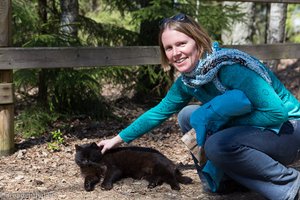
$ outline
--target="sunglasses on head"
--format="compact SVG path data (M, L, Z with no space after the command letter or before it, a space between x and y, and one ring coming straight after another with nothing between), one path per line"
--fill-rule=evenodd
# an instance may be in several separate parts
M163 28L165 24L170 22L173 21L186 22L184 21L188 20L187 16L184 14L180 13L180 14L175 15L171 17L162 19L159 23L159 27L162 28Z

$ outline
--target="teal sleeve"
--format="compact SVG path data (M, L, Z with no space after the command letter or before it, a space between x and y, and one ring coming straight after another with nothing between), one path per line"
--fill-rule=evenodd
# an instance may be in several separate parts
M190 122L192 126L196 132L197 144L203 147L207 132L212 134L217 131L232 118L236 116L240 116L245 114L251 112L251 103L243 92L239 90L227 90L224 94L217 96L199 108L195 111L193 113L190 118Z
M237 89L243 91L248 98L252 105L252 112L243 116L237 117L230 121L230 125L248 125L260 127L269 128L275 130L279 130L280 126L288 119L288 111L285 106L283 102L272 86L269 84L255 72L247 68L237 64L233 65L224 66L219 72L219 78L222 84L224 84L226 88L231 89Z
M167 94L162 100L159 104L147 111L139 117L132 123L126 128L119 133L120 138L127 143L131 143L130 142L146 133L159 125L167 119L173 114L179 111L186 105L187 105L192 98L192 96L185 91L181 80L177 79L170 89Z

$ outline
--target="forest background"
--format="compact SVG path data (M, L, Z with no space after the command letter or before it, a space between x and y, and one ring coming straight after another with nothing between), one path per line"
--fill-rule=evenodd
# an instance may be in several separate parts
M159 21L180 12L185 13L193 17L208 30L213 39L223 44L257 44L283 42L300 42L300 5L294 4L237 3L191 0L130 0L35 0L31 1L21 0L12 0L13 17L12 32L12 46L17 47L107 46L155 46L159 43L157 38ZM68 69L23 69L14 71L14 81L16 88L16 109L15 132L19 137L27 138L50 134L54 142L49 147L55 150L59 148L59 144L65 131L69 129L68 120L75 116L97 120L102 119L118 118L113 112L113 105L125 99L134 102L150 106L158 102L165 94L176 76L173 68L165 72L160 66L109 66L100 68ZM103 94L106 87L118 88L117 94L118 98L104 98ZM266 61L275 73L279 73L279 61ZM300 94L294 94L299 98Z

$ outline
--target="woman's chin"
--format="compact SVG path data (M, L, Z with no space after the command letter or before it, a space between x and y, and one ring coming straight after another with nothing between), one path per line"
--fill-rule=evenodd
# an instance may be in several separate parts
M194 69L190 68L177 68L177 70L181 73L188 73L192 71Z

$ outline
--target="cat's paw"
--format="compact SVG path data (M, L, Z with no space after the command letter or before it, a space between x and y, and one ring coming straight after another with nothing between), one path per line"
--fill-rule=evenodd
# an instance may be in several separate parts
M178 185L171 185L171 189L174 190L180 190L180 186Z
M87 192L93 191L94 189L94 187L90 184L85 184L84 187Z
M148 188L151 189L155 188L157 186L156 182L151 182L148 184Z
M191 177L182 176L180 180L179 181L180 183L185 184L192 184L193 183L193 179L189 178Z
M102 183L101 185L101 189L107 190L111 190L113 187L113 185L109 183Z
M95 187L95 185L99 182L99 178L95 176L87 176L85 179L84 183L84 187L87 192L93 191Z

